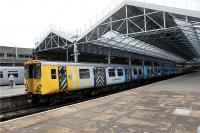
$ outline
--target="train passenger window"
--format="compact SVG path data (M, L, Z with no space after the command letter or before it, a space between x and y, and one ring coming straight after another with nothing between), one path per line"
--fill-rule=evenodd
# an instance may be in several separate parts
M51 69L51 79L56 79L56 69Z
M139 75L143 74L142 73L142 70L140 68L139 70Z
M18 77L18 71L8 71L8 77L9 77L11 73L14 77Z
M121 69L117 69L118 76L123 76L123 70Z
M135 75L137 75L137 69L133 69L134 76Z
M109 69L109 77L115 77L115 70L113 69Z
M147 73L150 74L150 69L147 69Z
M151 74L153 74L153 69L151 69Z
M3 78L3 71L0 71L0 78Z
M90 77L90 73L89 69L79 69L79 75L80 79L89 79Z
M161 70L159 69L157 69L157 73L161 73Z

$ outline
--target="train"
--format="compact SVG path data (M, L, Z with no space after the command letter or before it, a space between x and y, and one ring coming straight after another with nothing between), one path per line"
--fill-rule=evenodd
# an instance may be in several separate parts
M12 73L15 78L15 84L24 84L24 66L1 66L0 69L0 84L1 86L5 85L9 85L9 79L10 73L11 75Z
M106 64L84 63L77 63L57 62L49 61L31 60L24 63L25 78L24 83L25 87L25 91L27 95L29 100L32 100L37 97L42 98L40 97L50 96L56 94L65 94L73 92L75 93L82 90L96 90L93 88L98 88L115 85L132 82L133 83L148 80L155 78L159 78L169 76L180 74L190 70L180 67L168 67L152 66L124 65Z

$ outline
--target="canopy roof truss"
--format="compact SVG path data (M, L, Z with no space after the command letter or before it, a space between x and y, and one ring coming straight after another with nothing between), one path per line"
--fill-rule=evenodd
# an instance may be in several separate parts
M64 44L53 45L53 47L48 47L52 45L46 44L45 40L47 39L49 34L43 39L37 43L36 51L47 50L53 48L60 48L75 44L82 47L84 45L90 44L108 47L108 49L121 49L125 51L147 56L179 62L191 60L195 58L200 58L199 43L200 45L200 12L169 7L155 5L127 0L125 0L114 9L105 16L84 32L76 36L76 40L66 36L61 36L61 33L50 32L63 38L66 42L70 42L63 45ZM111 36L109 37L107 36L112 34L117 36ZM52 42L57 42L53 40ZM134 43L134 47L132 46Z
M132 52L140 54L147 55L154 57L163 59L168 60L170 60L176 62L182 62L186 61L182 58L170 53L166 51L149 44L133 38L123 34L121 34L117 32L113 31L109 31L96 41L94 42L101 44L114 48L121 49Z

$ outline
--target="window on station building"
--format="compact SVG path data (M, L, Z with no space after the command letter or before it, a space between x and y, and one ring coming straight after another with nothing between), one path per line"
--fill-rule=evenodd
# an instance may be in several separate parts
M137 69L133 69L133 74L136 75L137 75Z
M142 74L142 69L138 69L139 76L140 75Z
M3 71L0 71L0 78L3 78Z
M90 77L90 73L89 69L79 69L79 75L80 79L89 79Z
M0 53L0 56L1 58L4 57L4 53Z
M113 69L109 69L109 77L115 77L115 70Z
M56 69L51 69L51 79L56 79Z
M121 69L117 69L117 72L118 76L123 76L123 70Z
M19 54L18 57L23 58L24 58L24 55L23 54Z
M12 53L8 53L7 56L8 57L16 57L16 55Z
M30 55L25 55L25 58L30 58Z
M18 77L18 71L8 71L8 78L11 74L15 77Z

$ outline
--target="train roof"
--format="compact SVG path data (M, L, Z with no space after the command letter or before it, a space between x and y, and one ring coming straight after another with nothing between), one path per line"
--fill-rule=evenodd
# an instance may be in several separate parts
M75 66L73 65L82 66L100 66L109 67L114 66L125 67L129 66L130 67L142 67L142 65L126 65L116 64L112 64L96 63L84 63L86 62L81 63L67 62L56 61L52 61L36 60L31 60L26 62L25 63L25 64L34 63L32 62L37 63L41 63L43 65L56 66L54 65L61 66ZM152 66L146 65L148 66L144 66L147 67L154 67ZM163 67L161 66L153 66L156 67Z
M53 61L41 61L40 60L41 64L46 65L51 65L66 66L71 66L75 65L80 66L108 66L106 67L113 66L124 66L124 67L129 65L112 64L108 64L100 63L83 63L85 62L81 63L67 62L59 62L55 61L57 62Z
M23 69L25 67L23 66L0 66L0 69Z

